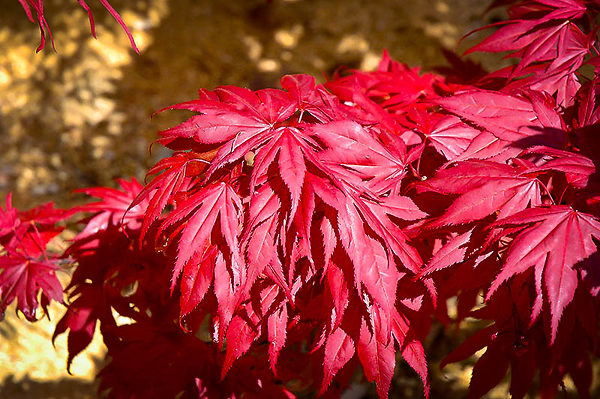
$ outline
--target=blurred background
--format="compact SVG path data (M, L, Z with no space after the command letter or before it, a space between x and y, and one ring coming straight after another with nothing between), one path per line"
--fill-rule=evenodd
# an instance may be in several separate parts
M134 35L141 54L135 55L123 30L97 1L89 0L96 22L97 40L92 38L86 12L73 0L45 1L45 14L54 37L56 52L48 42L44 51L35 54L40 39L38 27L30 22L17 0L3 0L0 15L0 202L12 191L14 205L23 209L49 201L66 208L82 200L70 191L88 186L114 186L116 178L134 176L142 181L148 168L167 153L157 145L148 150L158 131L177 124L188 115L180 111L168 111L151 118L152 113L172 104L196 98L197 89L229 84L252 88L277 87L282 74L309 73L322 82L340 66L374 70L385 47L395 59L426 70L445 64L441 48L462 51L482 37L475 34L456 46L463 34L504 17L501 9L483 15L489 1L479 0L116 0L111 1ZM99 340L75 360L70 377L65 370L66 359L65 336L59 338L55 349L50 341L55 320L63 314L59 305L50 309L51 322L46 319L32 325L16 318L10 308L0 327L0 398L77 398L96 397L93 377L102 365L102 346ZM435 364L454 345L434 330L431 343L441 353L432 355L431 371L438 374L438 394L447 389L449 397L464 396L470 374L469 366L447 367L440 376ZM393 389L406 397L421 396L419 379L403 365ZM493 394L489 397L506 397L506 387Z

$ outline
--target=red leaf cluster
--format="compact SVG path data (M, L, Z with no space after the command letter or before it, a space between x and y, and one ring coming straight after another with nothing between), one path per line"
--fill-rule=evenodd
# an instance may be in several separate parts
M600 200L598 128L600 109L596 35L600 3L576 0L497 1L509 7L509 20L471 51L506 52L517 61L513 66L489 73L451 57L454 66L475 68L478 72L461 80L464 71L446 68L447 77L408 67L384 55L377 72L348 71L319 86L307 75L283 76L280 89L253 90L229 86L200 91L198 99L170 107L195 113L179 126L160 132L159 142L174 151L149 171L150 183L120 181L121 189L96 188L83 191L102 200L75 209L94 213L64 255L77 264L68 291L70 303L54 334L68 332L69 362L90 343L98 322L111 360L100 374L101 388L111 397L291 397L293 392L339 397L359 366L382 398L387 397L398 359L403 358L423 381L425 397L430 393L424 343L433 317L446 324L470 318L489 322L448 355L443 364L460 361L486 348L474 366L469 398L481 398L510 372L510 395L524 398L537 374L542 398L554 397L568 373L582 397L590 397L593 359L598 358ZM20 282L12 273L12 257L25 255L10 247L19 233L16 212L8 203L0 231L6 254L0 279ZM445 305L451 297L457 300L457 317L451 321ZM3 290L3 299L24 296L25 289ZM35 225L45 226L41 216Z
M33 23L37 23L40 31L40 44L36 50L38 52L44 49L46 42L46 34L50 39L53 49L55 49L53 37L48 23L45 17L44 10L44 0L18 0L25 12L29 20ZM108 0L98 0L102 5L120 25L128 37L132 47L138 54L139 51L136 45L132 34L119 14L111 5ZM89 20L92 36L96 38L95 28L95 24L92 11L85 0L78 0L80 6L87 12Z
M70 212L59 209L54 209L51 203L46 204L27 211L20 211L12 206L11 195L6 198L6 210L0 209L0 314L3 318L6 307L16 299L17 303L17 309L30 321L36 321L36 311L40 304L45 314L47 306L51 300L63 302L63 288L56 275L56 271L61 268L61 257L57 254L47 251L47 244L64 229L55 224L69 216Z

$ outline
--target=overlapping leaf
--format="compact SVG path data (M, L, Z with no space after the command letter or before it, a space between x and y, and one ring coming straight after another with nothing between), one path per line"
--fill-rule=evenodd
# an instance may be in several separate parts
M60 234L64 228L55 224L68 217L72 212L59 209L54 209L51 203L37 207L27 211L19 211L12 207L10 194L6 202L6 210L0 209L0 314L4 313L6 307L16 299L18 308L30 322L36 320L36 311L40 303L45 314L48 303L53 300L60 302L63 301L62 286L56 275L56 271L60 269L61 260L58 255L47 250L47 246L53 238ZM37 300L41 294L41 303Z
M530 206L536 206L541 204L541 182L533 175L525 173L529 170L522 170L503 164L494 163L487 161L466 161L452 168L445 169L433 178L423 183L425 189L439 190L445 193L461 194L444 213L430 225L435 226L442 226L452 224L462 224L480 220L494 213L501 217L507 217Z
M565 138L561 136L562 123L559 115L548 102L547 98L542 95L534 95L529 98L510 95L499 92L479 90L472 90L467 92L456 93L451 97L440 99L436 102L451 112L485 129L500 139L518 143L525 140L547 140L551 142L564 142ZM542 136L546 128L555 129L546 134L551 137L543 138L538 138L534 136Z
M538 298L531 318L536 320L541 310L541 299L548 301L551 314L551 341L555 340L560 319L566 306L572 302L578 281L576 265L592 256L598 250L593 238L600 239L600 222L592 216L578 212L567 206L552 206L525 210L502 220L498 221L497 226L518 225L531 225L518 235L510 245L502 270L493 282L487 295L488 299L496 291L501 284L513 276L533 267L536 278L536 287Z
M188 203L173 211L163 223L162 228L168 227L185 219L183 227L173 274L173 285L187 262L208 243L219 244L211 242L211 237L214 227L218 226L226 244L230 248L233 263L232 270L235 286L240 285L244 278L244 270L242 264L242 259L239 252L239 235L241 231L239 220L239 212L241 208L241 203L239 197L232 187L225 183L219 183L207 187L199 191L190 197Z

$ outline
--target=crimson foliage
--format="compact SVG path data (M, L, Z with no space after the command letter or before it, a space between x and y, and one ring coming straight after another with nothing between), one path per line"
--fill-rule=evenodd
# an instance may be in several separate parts
M590 397L593 359L598 359L600 272L597 243L600 236L600 187L596 170L600 155L598 142L600 74L596 41L600 1L570 0L500 1L496 5L508 5L510 19L470 51L505 52L517 61L512 66L488 73L455 57L443 75L418 72L384 55L376 72L347 71L321 86L307 75L284 76L280 89L251 90L228 86L200 91L198 99L170 107L195 112L185 123L161 132L158 141L175 152L149 170L149 184L120 180L121 189L95 188L82 191L101 200L63 213L47 205L23 214L8 204L0 219L2 309L15 298L27 319L34 319L40 289L43 307L52 299L62 301L54 273L62 261L76 265L68 290L67 311L57 325L55 336L68 332L69 362L89 344L98 323L108 350L108 365L100 372L101 388L111 398L288 397L313 391L326 397L340 396L359 366L382 398L387 397L397 358L401 356L423 380L425 397L429 392L428 368L423 344L433 318L448 324L447 300L457 298L457 323L468 317L489 322L447 356L443 364L460 361L486 347L473 369L469 398L479 398L500 382L510 368L510 394L522 399L538 376L541 397L553 398L569 373L582 398ZM84 228L64 254L51 255L44 248L59 230L54 224L74 212L91 212ZM117 324L116 314L130 318L128 324Z
M37 23L40 31L40 44L36 50L37 53L45 48L46 40L46 34L49 37L53 48L55 47L52 34L44 13L44 0L18 0L25 12L29 20L34 23ZM123 29L127 35L131 45L134 50L139 53L136 45L133 36L119 14L110 4L108 0L98 0L103 6L119 24ZM79 5L87 12L89 20L92 35L96 38L95 27L95 23L91 9L85 0L78 0Z

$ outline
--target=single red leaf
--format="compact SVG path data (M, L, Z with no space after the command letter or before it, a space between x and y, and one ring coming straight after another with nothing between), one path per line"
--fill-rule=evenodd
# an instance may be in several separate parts
M476 45L467 50L464 55L465 55L475 52L490 52L499 53L507 51L513 51L521 49L527 45L531 39L531 35L526 37L525 33L536 27L538 21L517 20L504 22L502 27Z
M441 270L464 260L467 249L467 245L470 241L471 237L472 229L464 233L456 235L448 240L438 251L434 253L432 257L419 273L418 276L425 276L431 273Z
M451 353L446 356L440 364L440 369L444 368L447 364L459 362L468 358L475 354L479 350L485 347L493 334L497 332L498 327L494 324L476 332L464 341L456 348Z
M281 306L268 316L267 320L267 324L269 344L269 363L274 374L276 374L277 361L279 353L284 346L287 338L288 314L287 306L284 302Z
M330 333L325 344L323 367L324 371L324 377L319 391L319 395L323 394L335 376L340 370L355 354L355 347L354 342L350 336L341 328L337 327L332 333Z
M259 334L248 322L241 317L236 315L233 318L227 331L227 345L225 357L221 372L221 380L223 380L233 364L234 361L238 359L249 350L252 343L257 337Z
M398 312L394 312L393 317L392 332L399 346L402 356L405 360L417 373L423 382L425 397L428 398L430 388L429 384L427 363L424 349L422 343L411 336L409 320Z
M138 196L142 190L143 186L134 178L130 182L123 179L118 180L122 190L105 187L96 187L76 190L91 196L101 198L101 201L86 204L75 208L78 211L91 212L96 213L87 223L83 231L78 234L77 239L80 240L93 235L99 231L105 230L110 226L123 226L135 231L140 228L148 206L148 200L142 199L138 200L134 206L134 201Z
M463 224L482 219L496 212L499 218L509 216L530 206L536 206L541 204L541 182L535 178L525 173L530 170L487 161L473 161L462 162L454 167L443 170L431 179L421 184L421 189L431 189L445 193L461 193L441 217L429 223L433 226L439 226Z
M534 348L534 344L530 343L529 347L519 348L512 353L512 357L510 365L511 369L511 379L509 391L513 399L522 399L527 393L535 376L537 369L537 365Z
M364 319L362 320L359 339L357 346L357 352L363 368L365 375L370 382L375 382L378 394L380 398L387 398L395 366L395 354L394 341L382 335L380 328L380 322L377 311L372 314L374 332Z
M500 139L488 131L483 131L473 139L465 151L455 158L454 161L462 161L470 159L476 159L489 160L504 164L507 160L516 156L521 152L521 149L512 146L510 141Z
M181 292L180 303L181 310L180 311L182 317L194 310L202 300L212 284L216 259L218 252L215 246L208 246L205 250L201 250L195 253L185 265L183 271L183 277L181 281L180 288Z
M431 190L445 194L463 194L480 187L493 180L504 178L516 177L518 171L515 168L503 163L488 161L474 160L455 163L450 167L438 170L434 176L418 184L416 187L419 191Z
M56 276L55 272L58 268L56 261L45 259L33 260L19 254L10 252L0 258L0 310L0 314L4 314L7 305L17 299L17 309L21 311L28 320L32 321L36 320L36 311L38 307L38 296L41 290L42 296L42 300L47 303L53 300L63 302L63 289L61 284Z
M118 13L110 4L107 0L99 0L100 2L107 10L111 15L119 24L128 36L130 43L133 49L139 54L139 50L136 45L134 38L132 34ZM90 24L93 30L94 28L92 19L90 19ZM85 2L83 0L79 0L80 4Z
M217 299L218 306L217 311L218 318L215 324L215 336L219 343L222 345L235 311L238 304L229 270L227 268L223 255L219 252L214 264L214 293Z
M163 172L157 176L139 192L129 206L131 209L145 202L146 206L140 206L145 210L140 238L142 242L151 224L157 220L168 204L172 202L175 195L184 188L189 181L188 170L192 168L195 163L203 161L203 159L194 157L194 153L189 152L181 153L181 152L161 160L148 171L147 176Z
M530 172L547 171L559 171L564 173L568 183L577 188L582 189L586 187L591 176L597 171L593 160L580 154L569 151L565 151L543 146L536 146L523 151L522 155L537 154L544 155L546 159L542 164L530 170Z
M70 304L66 312L58 322L52 337L53 344L57 336L69 330L67 342L68 355L67 362L67 369L68 371L74 358L86 348L92 341L98 319L98 310L103 302L100 291L98 287L86 286L80 292L81 295Z
M448 160L452 160L464 152L471 142L480 132L480 131L468 125L455 116L428 112L418 108L414 108L407 113L412 121L413 119L416 125L415 130L425 136L425 142L433 147Z
M186 218L178 248L178 253L174 268L172 284L173 287L184 266L196 252L200 250L209 239L218 220L220 220L220 231L231 252L233 264L233 275L234 283L238 287L242 280L242 259L240 253L238 239L241 230L238 217L241 206L241 201L237 193L227 184L222 182L208 186L191 195L181 207L171 212L161 226L162 230Z
M515 178L498 178L489 182L462 195L452 204L442 216L432 223L432 226L455 225L467 223L485 218L495 212L501 217L506 217L514 214L530 206L536 206L541 204L540 182L536 178L519 177Z
M479 89L456 93L451 97L447 97L436 100L437 103L449 111L487 130L500 139L514 142L542 134L544 128L562 129L561 117L547 104L536 96L530 99L520 96L515 96L499 92L482 90ZM557 133L553 133L557 141L565 139Z
M306 167L302 148L306 145L295 136L292 130L288 129L284 129L281 138L281 143L279 151L279 173L282 179L285 183L290 192L292 201L289 218L293 219L300 199L306 171Z
M377 131L369 131L356 122L345 120L314 126L311 130L320 141L324 142L327 148L319 153L319 159L323 161L336 176L354 184L358 187L365 186L380 192L386 190L395 183L399 183L405 174L406 162L390 151L379 141L376 135Z
M167 146L177 138L190 138L201 144L220 144L229 141L241 133L250 133L254 135L265 131L269 129L269 125L259 118L243 114L235 110L225 109L220 110L205 109L201 115L195 115L186 121L172 128L160 132L161 138L160 143Z
M337 245L337 237L333 228L331 222L327 217L323 217L320 225L320 229L323 237L323 242L324 266L327 271L328 268L335 249Z
M327 267L326 273L329 290L331 294L334 306L332 310L332 319L333 329L338 328L343 319L344 314L349 303L350 292L345 278L342 269L340 268L332 262Z
M572 300L578 284L577 270L573 267L579 262L588 258L598 250L593 238L600 239L600 222L592 216L578 212L567 206L550 206L530 209L525 210L497 222L496 226L521 225L530 225L511 242L502 269L490 287L487 296L488 300L502 283L515 275L523 272L532 267L543 268L543 278L551 314L551 342L554 342L563 310Z
M510 335L497 334L493 336L487 346L486 352L478 359L473 369L472 376L470 381L468 399L479 399L500 382L507 372L510 360L507 354L510 350L511 346Z

